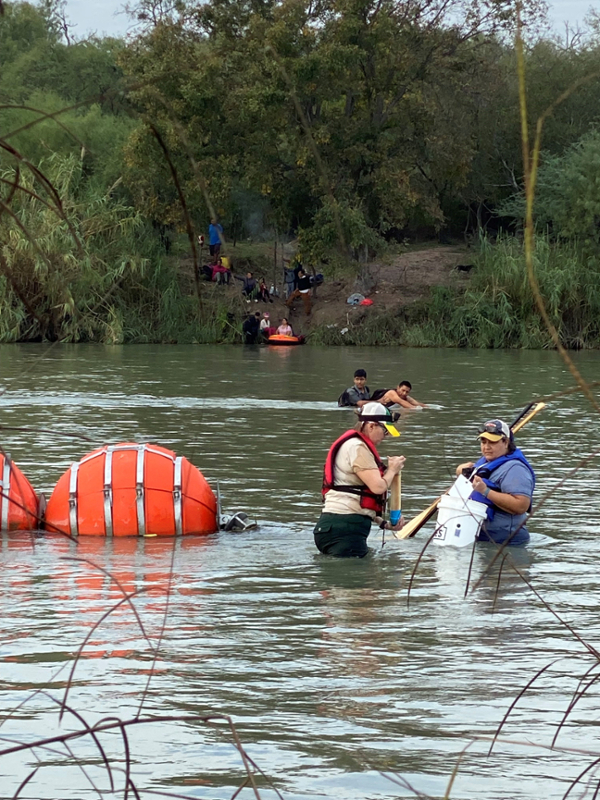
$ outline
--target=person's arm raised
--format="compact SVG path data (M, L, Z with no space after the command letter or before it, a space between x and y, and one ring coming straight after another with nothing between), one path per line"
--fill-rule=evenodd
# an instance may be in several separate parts
M457 477L463 474L463 470L468 469L472 469L474 466L474 462L466 462L461 464L456 468L456 469L455 473Z
M531 501L529 496L517 494L512 494L491 489L487 485L480 476L475 476L472 482L474 490L487 497L488 500L503 511L513 514L523 514L528 511Z
M359 470L355 473L374 494L382 494L390 488L394 476L400 472L404 465L405 461L405 456L390 456L388 459L388 467L383 476L380 473L378 469Z

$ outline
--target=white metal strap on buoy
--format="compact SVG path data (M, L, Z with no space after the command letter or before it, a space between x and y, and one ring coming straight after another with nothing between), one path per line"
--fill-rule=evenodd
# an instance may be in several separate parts
M77 493L78 471L81 466L92 459L105 455L103 492L104 496L104 515L106 536L113 536L114 531L113 520L113 456L115 452L137 451L136 468L136 504L138 535L146 537L144 471L145 454L149 453L166 458L174 463L174 479L173 494L176 535L182 535L183 531L182 497L182 467L183 457L176 457L156 449L150 445L126 444L107 446L85 457L71 467L71 472L69 490L69 514L71 535L78 536L77 503Z
M183 532L182 507L182 457L176 457L174 464L174 482L173 493L174 511L176 535L180 536Z
M80 462L72 463L69 484L69 520L70 534L75 537L78 536L78 516L77 493L77 484Z
M10 501L9 497L10 491L11 463L10 457L7 453L4 457L4 461L2 481L2 487L0 519L0 528L3 532L8 530L8 521Z
M137 449L136 474L136 500L137 514L138 536L145 536L146 532L144 501L145 496L144 487L144 464L146 445L139 445Z
M106 450L104 473L104 487L103 489L104 495L105 536L112 537L113 533L112 506L112 463L114 447L109 445Z

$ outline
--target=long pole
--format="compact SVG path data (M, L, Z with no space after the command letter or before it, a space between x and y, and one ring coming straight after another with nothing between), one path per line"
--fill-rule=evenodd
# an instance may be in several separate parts
M399 522L401 515L401 475L399 472L393 479L390 488L390 496L389 509L390 521L393 527Z

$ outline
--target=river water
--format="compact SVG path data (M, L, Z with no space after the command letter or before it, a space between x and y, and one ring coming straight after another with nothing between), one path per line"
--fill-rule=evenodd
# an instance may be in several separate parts
M565 482L531 520L532 543L515 554L500 574L489 545L475 547L472 580L484 575L477 589L464 597L471 551L429 547L417 569L408 603L408 582L427 536L399 542L371 534L372 553L364 560L333 560L315 552L311 530L318 515L322 464L329 444L349 425L353 415L334 403L358 366L367 368L371 389L410 379L417 399L440 406L403 415L401 439L383 443L382 454L404 453L403 508L410 517L449 486L455 465L477 455L476 426L490 416L511 419L530 399L566 388L573 382L556 353L448 350L145 346L21 346L0 347L2 443L38 490L48 493L70 463L105 442L154 441L188 457L221 492L225 511L245 510L259 522L257 530L178 541L138 540L95 541L12 534L2 538L0 670L1 745L5 749L80 728L72 712L59 723L58 708L74 666L67 703L91 725L106 717L230 715L247 752L268 777L257 778L261 798L377 800L424 795L443 797L458 759L460 763L450 794L451 798L561 798L574 778L598 757L599 694L594 684L575 707L551 752L548 748L582 675L597 662L564 622L589 644L600 647L598 469L595 460ZM143 798L160 792L195 798L228 799L244 781L244 766L224 722L159 722L129 727L131 778ZM71 742L74 758L58 743L0 756L0 797L10 797L35 769L19 798L86 798L111 796L109 776L90 738ZM538 473L538 500L600 445L599 419L578 394L554 402L518 436ZM127 759L119 732L99 735L114 764L115 793L122 797ZM490 757L489 740L523 685L554 660L514 708ZM573 359L589 380L600 378L598 353L579 353ZM122 599L122 590L142 592L133 600L140 619L123 603L96 628L102 614ZM592 769L575 794L592 796L600 776ZM257 797L248 786L237 797ZM79 661L73 659L87 636Z

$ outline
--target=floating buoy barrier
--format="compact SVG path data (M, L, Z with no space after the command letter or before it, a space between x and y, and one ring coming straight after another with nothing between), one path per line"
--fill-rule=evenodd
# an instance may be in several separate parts
M38 498L31 484L16 464L7 456L0 454L0 531L35 530L39 528L39 521L40 507L44 497Z
M45 515L46 529L76 536L173 536L193 534L211 534L218 530L217 499L201 472L186 459L163 447L151 444L123 443L105 446L90 453L74 464L60 478L48 502Z
M279 334L274 334L268 337L267 342L270 345L288 346L304 344L305 342L305 337L301 335L299 336L290 336Z

